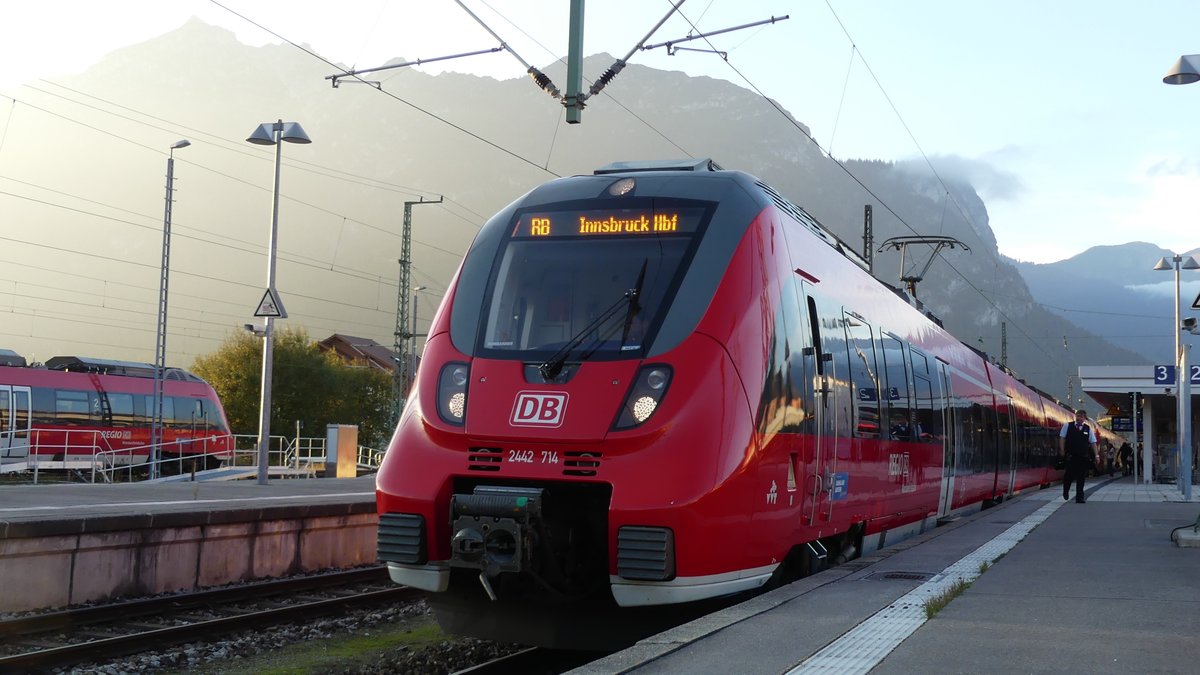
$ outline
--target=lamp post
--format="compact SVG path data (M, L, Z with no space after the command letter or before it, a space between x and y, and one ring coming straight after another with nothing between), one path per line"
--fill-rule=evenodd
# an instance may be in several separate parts
M273 359L273 318L286 318L286 314L278 300L275 284L280 172L282 142L307 144L312 142L298 123L280 121L260 124L246 140L256 145L275 145L273 193L268 259L267 291L256 315L260 314L264 317L262 375L260 410L260 424L257 445L258 463L257 482L261 485L268 485L268 463L270 438L271 394ZM262 312L269 298L271 311Z
M1177 389L1179 400L1177 410L1179 417L1178 428L1178 437L1181 455L1186 454L1189 470L1184 495L1187 500L1191 500L1191 423L1190 372L1188 372L1188 345L1180 346L1180 332L1184 329L1179 320L1179 284L1178 273L1180 256L1175 256L1176 268L1176 363L1179 368L1178 374L1179 380ZM1182 55L1163 78L1163 83L1175 85L1191 84L1200 81L1200 54ZM1183 265L1183 269L1197 269L1196 260L1188 255L1186 260L1194 266ZM1165 257L1160 264L1166 261Z
M1176 368L1177 432L1177 445L1179 456L1179 478L1178 485L1185 499L1191 501L1191 472L1192 462L1190 424L1190 375L1186 350L1181 348L1181 333L1183 329L1180 316L1180 269L1192 270L1200 269L1200 264L1191 256L1174 255L1170 258L1161 258L1153 269L1159 271L1173 270L1175 283L1174 292L1174 354L1173 363Z
M167 165L163 235L156 341L151 435L149 453L149 478L157 478L160 473L158 461L161 457L163 410L163 381L165 365L166 327L167 318L169 267L173 194L173 150L190 146L190 141L184 139L176 142L170 146Z

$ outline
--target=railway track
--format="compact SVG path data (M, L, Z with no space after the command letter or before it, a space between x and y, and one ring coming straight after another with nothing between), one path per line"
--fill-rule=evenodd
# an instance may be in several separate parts
M238 631L310 619L355 608L416 598L417 592L391 583L384 568L370 568L287 579L40 614L0 622L0 673L44 670L77 663L97 661L188 642Z

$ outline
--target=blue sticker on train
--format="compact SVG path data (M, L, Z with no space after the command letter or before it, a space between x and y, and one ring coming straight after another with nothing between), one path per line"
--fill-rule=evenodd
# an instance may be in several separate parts
M845 499L848 494L848 473L844 472L833 474L833 485L831 493L831 500L837 500Z

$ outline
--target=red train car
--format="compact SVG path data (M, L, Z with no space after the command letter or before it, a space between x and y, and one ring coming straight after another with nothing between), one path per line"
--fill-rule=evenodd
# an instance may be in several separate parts
M99 454L108 465L145 462L149 455L154 408L154 365L77 357L51 357L44 366L27 367L13 358L0 365L0 456L9 462L22 458L53 462L91 461ZM163 380L163 458L212 453L208 461L215 462L233 449L228 423L217 394L206 382L185 370L167 368Z
M686 606L786 581L935 526L939 518L978 508L1056 479L1057 423L1067 412L946 332L913 300L873 278L860 258L808 214L753 177L704 162L621 164L539 186L489 220L472 244L432 324L417 381L378 474L379 552L394 581L425 589L442 625L451 631L548 646L608 646L637 636L612 637L611 628L658 607Z

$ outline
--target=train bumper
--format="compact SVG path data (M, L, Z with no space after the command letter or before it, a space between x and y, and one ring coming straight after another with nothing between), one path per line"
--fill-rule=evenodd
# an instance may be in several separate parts
M669 581L640 581L627 579L616 575L610 576L612 595L617 604L622 607L628 607L686 603L760 588L768 581L778 565L773 564L758 568L698 577L678 577Z
M444 592L448 589L450 576L449 563L437 562L424 565L408 565L391 562L387 563L389 576L395 583L430 592Z

